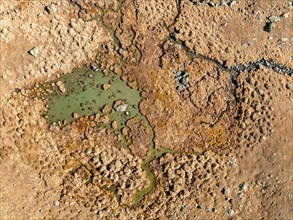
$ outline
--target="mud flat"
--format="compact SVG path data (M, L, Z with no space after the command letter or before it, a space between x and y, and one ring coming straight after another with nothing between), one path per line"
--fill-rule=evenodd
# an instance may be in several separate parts
M199 0L182 0L178 1L154 0L144 1L136 0L90 1L71 0L17 1L1 1L0 8L0 83L1 87L0 118L1 143L0 148L0 167L1 171L0 192L1 219L174 219L290 219L292 215L292 190L293 154L287 153L292 151L292 113L293 79L292 46L293 6L291 1Z

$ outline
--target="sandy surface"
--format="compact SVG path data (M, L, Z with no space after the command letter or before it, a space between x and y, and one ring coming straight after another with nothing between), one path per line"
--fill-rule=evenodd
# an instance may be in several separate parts
M285 219L292 219L293 127L292 93L293 87L292 36L293 14L291 1L260 0L256 1L185 0L177 1L156 0L94 1L67 0L55 1L5 0L0 2L0 72L1 94L0 113L1 135L0 158L0 219L7 219ZM145 117L151 128L135 118L127 122L127 129L121 131L131 144L128 149L122 146L120 136L102 125L110 123L106 115L81 118L62 128L56 124L48 125L44 115L48 106L46 100L42 97L39 85L59 77L81 66L94 66L98 62L105 75L113 71L131 86L142 89L140 111ZM150 186L151 182L150 173L154 175L154 188L135 206L136 193ZM168 149L170 153L165 153L147 162L148 149L152 143L156 151ZM144 169L145 160L150 170Z

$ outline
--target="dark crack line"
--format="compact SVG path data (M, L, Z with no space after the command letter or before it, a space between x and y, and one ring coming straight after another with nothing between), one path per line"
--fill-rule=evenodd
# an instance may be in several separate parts
M170 33L169 38L172 41L178 44L182 45L183 48L187 53L192 55L192 59L196 58L209 61L217 65L219 68L228 72L233 76L236 75L237 77L240 73L244 72L248 72L256 70L261 69L261 67L265 67L273 70L278 73L286 75L291 76L293 75L293 69L285 66L285 65L274 62L272 59L265 60L267 59L262 58L254 62L250 62L247 64L236 64L230 68L226 67L218 61L216 60L203 55L196 52L192 52L185 44L184 41L179 40L178 41L174 35L174 33Z
M138 0L132 0L134 8L135 8L135 13L136 21L138 21L138 20L139 15L138 17L139 12L139 8L138 10L139 6L137 5L139 5L137 1Z

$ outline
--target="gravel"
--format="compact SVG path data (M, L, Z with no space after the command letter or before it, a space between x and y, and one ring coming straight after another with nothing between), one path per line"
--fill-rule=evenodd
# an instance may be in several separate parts
M222 195L228 195L230 192L230 188L228 187L224 187L221 192L224 194Z
M233 214L235 213L233 209L228 209L227 214L229 216L235 215Z
M239 188L242 192L242 190L247 190L247 185L245 183L241 183L239 186Z
M50 14L52 14L57 12L57 10L55 6L55 4L51 4L47 6L46 5L45 10Z
M30 50L29 49L29 54L35 57L37 57L40 51L39 52L39 48L40 47L36 46L35 47Z
M128 105L126 104L123 104L119 105L116 109L116 111L121 112L125 112L127 108Z

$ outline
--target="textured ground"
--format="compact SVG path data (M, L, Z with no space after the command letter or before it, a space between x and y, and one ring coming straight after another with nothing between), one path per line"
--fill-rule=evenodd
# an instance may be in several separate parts
M7 219L288 219L292 218L293 169L292 138L293 122L292 97L293 83L292 40L293 10L291 1L201 0L169 0L82 1L78 0L4 1L0 2L0 58L1 94L0 113L1 135L0 162L1 171L0 192L0 219ZM96 65L97 61L105 74L112 70L132 87L137 86L143 90L140 111L146 118L152 128L151 133L144 124L133 119L127 122L128 129L121 132L132 142L129 151L121 145L119 136L110 129L97 126L109 123L106 116L84 117L61 129L58 125L48 125L43 115L46 111L46 100L35 95L40 92L37 84L50 81L78 67ZM149 166L156 179L154 188L137 206L133 206L136 192L149 186L150 180L142 164L146 157L152 132L154 145L157 150L168 149L174 153L167 153L149 162ZM111 186L116 187L113 193Z

